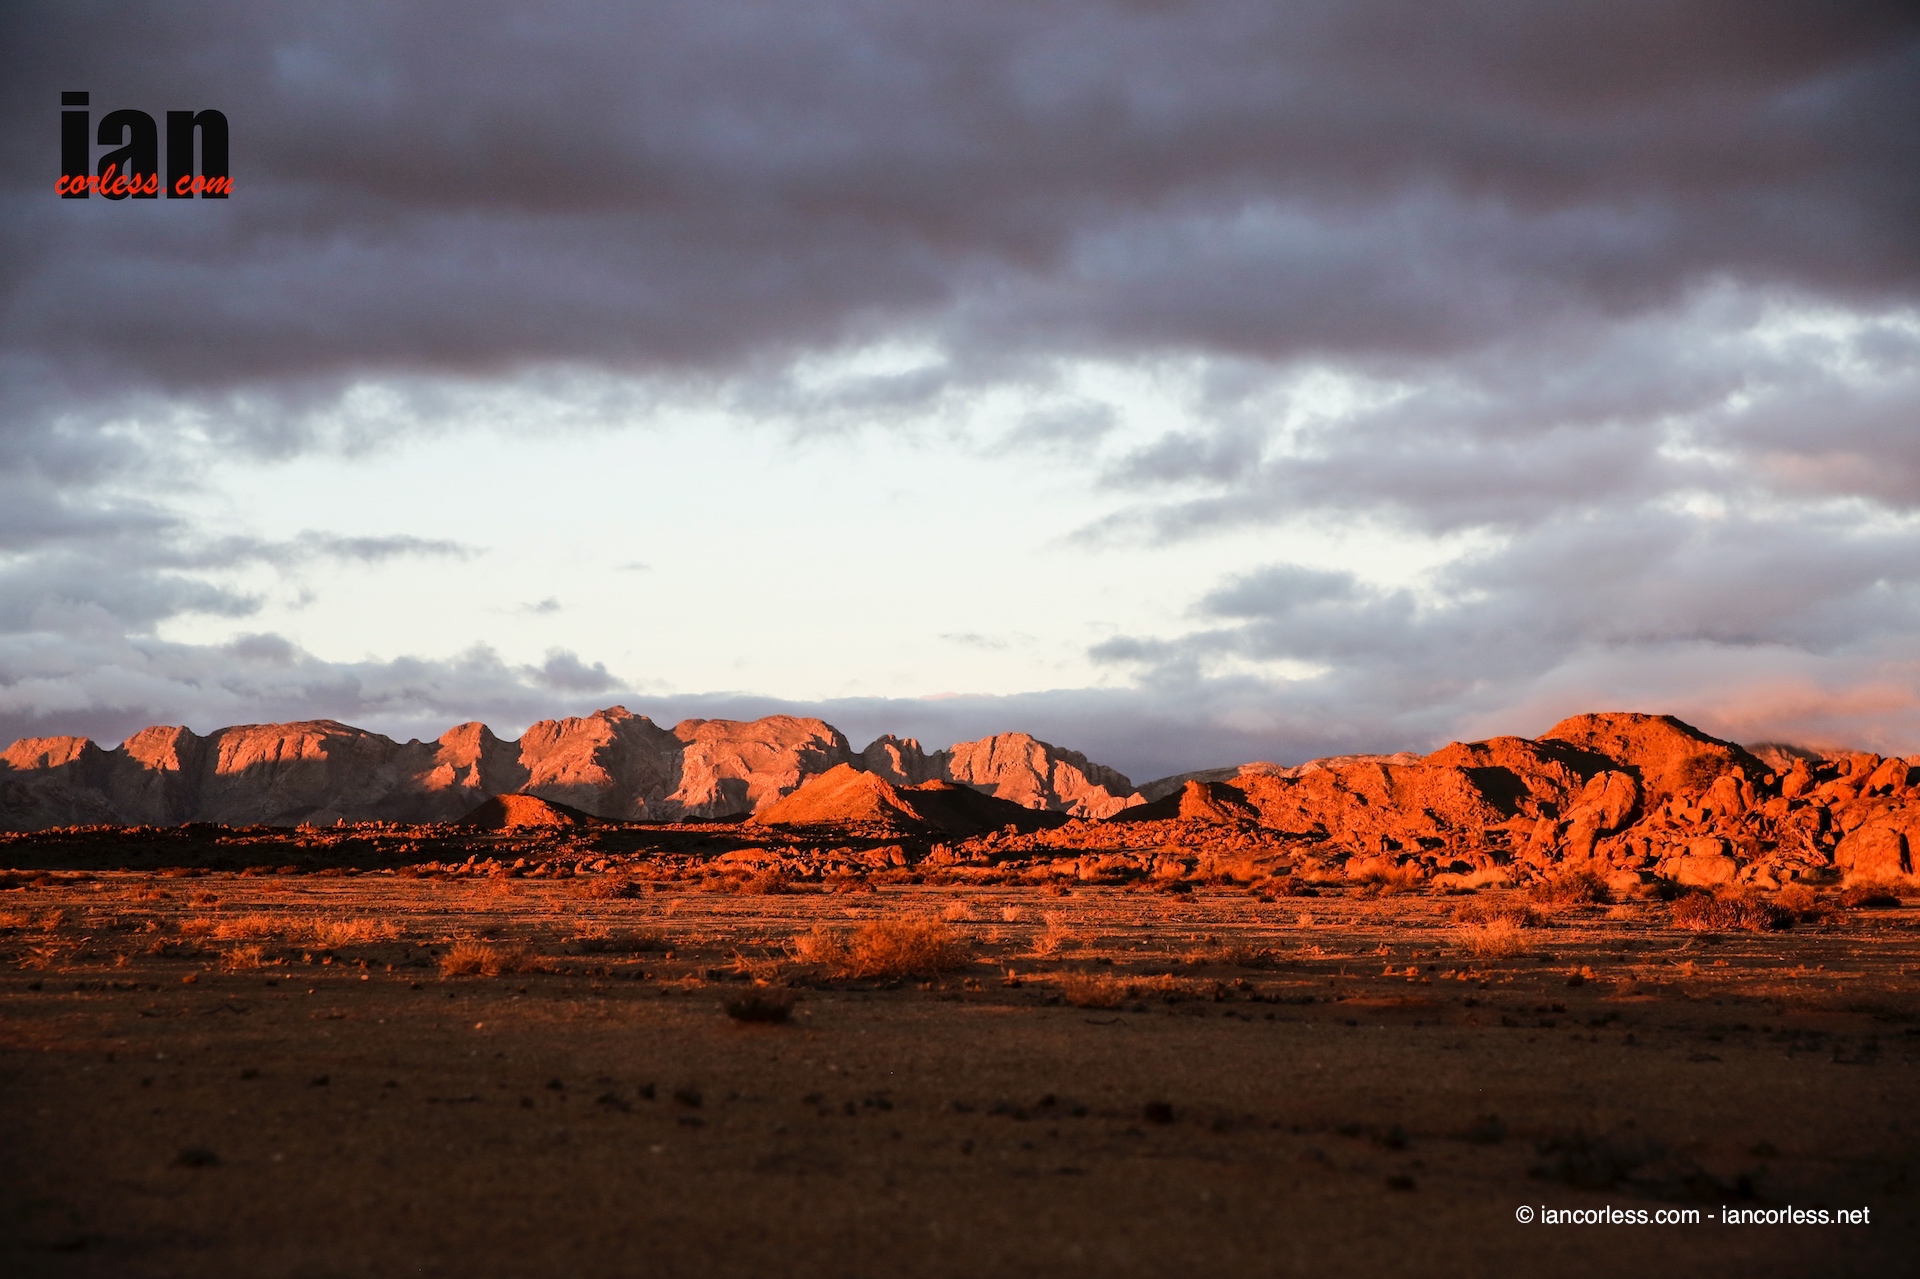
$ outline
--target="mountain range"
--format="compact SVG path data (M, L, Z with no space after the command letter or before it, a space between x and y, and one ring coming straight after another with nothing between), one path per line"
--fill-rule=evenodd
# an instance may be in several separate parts
M741 817L764 809L816 776L843 765L905 787L938 781L966 785L1021 806L1079 817L1106 817L1142 800L1121 773L1021 733L1000 734L927 754L916 740L885 735L856 753L841 731L818 719L776 715L752 721L686 720L668 729L617 705L583 717L540 721L515 740L504 740L478 721L459 725L432 742L404 741L329 720L227 727L202 736L182 727L146 727L110 751L81 736L18 739L0 757L0 829L29 830L80 824L167 825L191 822L293 826L365 821L423 822L455 819L496 794L531 794L607 819L653 821Z

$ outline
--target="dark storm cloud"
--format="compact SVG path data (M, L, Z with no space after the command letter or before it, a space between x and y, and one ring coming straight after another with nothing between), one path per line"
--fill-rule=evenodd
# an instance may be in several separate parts
M926 6L791 4L10 4L0 30L0 553L0 721L100 725L330 713L398 724L484 712L536 718L538 699L618 692L616 678L570 654L534 671L488 656L334 665L262 637L225 652L139 638L181 612L245 616L254 598L205 576L236 567L470 552L444 544L320 533L277 546L190 529L161 500L208 447L281 456L475 420L470 391L510 379L587 418L686 387L740 412L828 427L933 415L993 386L1057 391L1056 365L1077 358L1193 371L1192 423L1111 463L1104 482L1130 505L1094 535L1175 538L1306 518L1493 539L1414 590L1313 570L1279 569L1220 587L1181 636L1116 638L1098 654L1142 674L1139 688L933 704L832 704L882 730L968 735L1018 724L1159 772L1244 754L1395 744L1567 684L1579 663L1699 651L1817 657L1837 688L1915 626L1908 515L1919 505L1920 13L1909 4L1637 0L1602 3L980 3ZM104 110L220 107L234 121L233 200L56 200L58 92L78 87ZM1111 437L1116 408L1073 400L1001 440L1067 457ZM818 385L796 364L878 338L926 346L927 364ZM1285 657L1328 672L1278 687L1208 666ZM1339 411L1318 410L1299 378L1332 369L1366 393ZM1839 314L1838 329L1776 334L1767 308Z
M716 367L917 322L991 355L1069 347L1352 356L1459 351L1544 313L1641 311L1715 274L1863 297L1908 296L1919 274L1920 146L1906 125L1920 112L1920 22L1906 5L1672 3L1536 6L1471 0L1420 7L1357 4L555 5L540 12L482 4L12 6L7 24L8 344L71 372L181 388L397 368L474 371L545 359L603 360L640 368ZM222 207L163 199L135 207L50 200L56 92L84 82L100 105L220 105L234 119L237 198Z

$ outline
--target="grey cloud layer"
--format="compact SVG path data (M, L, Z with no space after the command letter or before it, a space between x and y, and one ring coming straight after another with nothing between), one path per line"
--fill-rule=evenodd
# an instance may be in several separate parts
M675 369L806 347L907 322L954 326L959 344L1057 347L1335 355L1460 351L1547 313L1644 310L1717 273L1858 297L1909 296L1920 271L1920 147L1907 123L1920 114L1920 24L1908 6L1651 2L1542 7L1470 0L1416 8L1387 4L559 5L532 22L517 6L13 6L8 24L8 345L68 366L177 386L398 366L474 370L545 358L601 359ZM234 119L238 198L221 210L162 199L139 209L47 201L55 93L82 80L108 103L220 102Z
M1915 635L1912 516L1920 494L1920 15L1909 5L1650 0L1605 3L1005 3L938 6L619 4L497 5L9 5L0 24L0 528L0 727L73 715L110 736L155 716L388 713L421 688L420 715L523 711L541 696L592 698L618 681L571 656L533 673L476 660L355 668L300 656L265 683L195 673L257 656L157 645L142 634L182 611L245 617L253 602L204 574L223 565L465 552L445 545L326 533L275 549L184 527L158 498L199 440L270 454L353 444L345 388L382 379L422 422L458 418L438 379L560 378L553 365L696 385L753 413L888 420L994 385L1044 386L1055 361L1078 358L1198 368L1193 425L1117 461L1102 478L1126 508L1095 536L1186 537L1306 518L1493 539L1415 593L1283 566L1224 585L1200 606L1190 635L1116 640L1098 655L1143 673L1137 690L980 705L1122 742L1131 730L1211 756L1394 744L1538 698L1663 689L1629 659L1689 669L1716 651L1758 688L1770 669L1885 692L1886 646ZM57 92L92 89L95 109L219 106L233 118L236 198L225 204L54 200ZM789 375L793 358L897 335L932 344L941 362L821 399ZM1025 439L1064 459L1105 439L1123 406L1080 404L1037 414ZM1299 376L1330 368L1378 394L1359 408L1300 416ZM1203 672L1225 656L1320 662L1328 675L1280 687ZM1840 314L1839 329L1776 336L1768 308ZM1912 708L1849 721L1920 740Z

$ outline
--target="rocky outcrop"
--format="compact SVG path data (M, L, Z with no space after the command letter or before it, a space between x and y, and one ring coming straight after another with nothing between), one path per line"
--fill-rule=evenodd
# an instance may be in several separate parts
M918 740L910 738L902 739L889 734L881 736L861 751L854 761L855 766L897 785L914 785L933 780L949 780L944 770L948 752L937 752L930 756L924 753Z
M1004 828L1031 830L1067 820L1058 815L1023 807L963 785L937 780L901 787L876 774L843 764L809 780L793 793L768 806L751 819L755 824L788 827L836 827L890 835L937 834L964 837Z
M1238 823L1236 838L1277 838L1328 873L1376 874L1383 869L1464 883L1530 880L1575 868L1596 873L1621 890L1663 879L1689 886L1749 885L1773 888L1795 879L1920 883L1920 762L1854 752L1823 756L1796 748L1768 747L1775 768L1755 754L1668 716L1611 713L1574 716L1535 740L1509 737L1449 745L1426 756L1345 757L1285 769L1253 764L1221 781L1218 770L1191 776L1181 787L1113 820L1124 822L1178 821L1167 842L1207 845L1221 828ZM1258 812L1250 829L1236 801L1242 798Z
M1054 747L1023 733L1008 733L957 745L944 754L944 779L963 783L1025 807L1094 818L1110 816L1134 802L1132 784L1120 773L1092 762L1079 753Z
M486 800L460 818L454 825L470 829L491 830L517 830L566 828L599 825L600 820L580 810L529 794L501 794Z
M1769 771L1766 765L1742 747L1709 736L1671 716L1628 713L1605 713L1575 716L1557 724L1542 736L1545 741L1563 742L1618 763L1635 776L1651 801L1657 802L1683 792L1700 790L1736 770L1746 777L1758 777Z
M682 743L680 783L665 803L680 815L713 817L751 814L799 788L809 778L850 762L848 741L838 730L817 719L775 716L744 723L718 720L689 720L677 725L672 734Z
M436 821L457 819L494 795L526 793L608 820L736 819L764 809L819 775L847 765L899 786L954 782L1031 808L1076 815L1104 815L1126 805L1132 793L1124 777L1081 756L1016 733L927 754L911 739L881 737L856 757L841 732L818 719L776 715L753 721L687 720L668 730L618 705L587 716L536 722L516 741L501 740L480 722L458 725L434 742L404 742L332 721L235 726L202 737L180 726L143 729L112 752L76 737L22 739L0 756L0 829L28 830L76 824L171 824L202 820L224 824L325 825L358 820Z
M1178 791L1163 794L1157 799L1122 810L1108 820L1129 823L1163 820L1177 820L1222 825L1258 824L1261 815L1242 789L1226 782L1188 778Z
M854 758L856 766L898 785L912 786L933 780L962 784L1027 808L1084 817L1105 817L1141 801L1127 778L1114 770L1088 760L1084 755L1043 742L1023 733L1009 733L957 744L946 750L925 754L916 740L884 736L874 741Z

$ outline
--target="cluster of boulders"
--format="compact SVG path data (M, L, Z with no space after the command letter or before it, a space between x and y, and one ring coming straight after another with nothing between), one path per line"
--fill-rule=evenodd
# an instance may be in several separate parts
M1003 861L1014 856L1067 857L1081 878L1209 873L1249 880L1284 872L1326 882L1412 877L1441 886L1476 887L1588 872L1622 893L1653 885L1781 887L1791 881L1915 882L1914 849L1920 842L1920 762L1859 752L1825 757L1778 748L1756 752L1712 737L1669 716L1614 713L1572 717L1537 739L1510 737L1450 745L1426 756L1351 758L1310 767L1247 766L1220 780L1187 779L1180 788L1100 823L1074 822L1055 830L968 841L946 855L954 861Z

